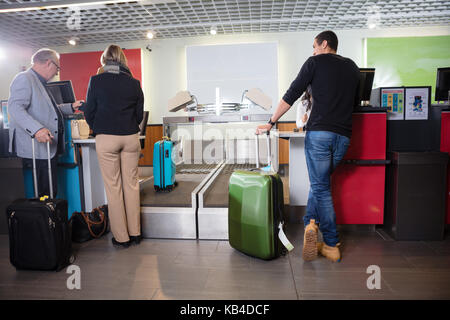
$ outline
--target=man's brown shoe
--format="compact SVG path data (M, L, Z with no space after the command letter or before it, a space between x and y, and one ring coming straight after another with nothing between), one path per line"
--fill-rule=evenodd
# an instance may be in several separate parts
M324 243L321 243L321 245L317 245L317 249L320 253L322 255L328 259L334 262L340 262L341 260L341 256L339 248L338 249L339 244L334 247L329 246Z
M302 256L305 261L310 261L316 259L317 257L318 252L317 247L317 241L318 227L315 223L315 219L311 219L310 222L305 228L303 247L303 251Z
M317 242L317 250L318 254L320 253L324 244L324 242Z

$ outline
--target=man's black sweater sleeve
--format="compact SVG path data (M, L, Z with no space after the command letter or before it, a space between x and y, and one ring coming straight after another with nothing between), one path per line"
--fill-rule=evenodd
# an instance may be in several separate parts
M311 82L314 74L315 65L315 61L310 57L303 65L299 73L296 78L291 84L289 88L283 97L283 100L291 106L295 103L296 100L300 98L303 93L304 93L308 86Z

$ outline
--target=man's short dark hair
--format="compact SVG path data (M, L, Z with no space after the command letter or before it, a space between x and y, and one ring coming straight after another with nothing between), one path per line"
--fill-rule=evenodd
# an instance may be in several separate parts
M315 38L317 42L317 44L321 45L324 40L326 40L329 47L335 51L337 51L338 43L338 39L336 34L332 31L328 30L329 31L324 31L318 34Z

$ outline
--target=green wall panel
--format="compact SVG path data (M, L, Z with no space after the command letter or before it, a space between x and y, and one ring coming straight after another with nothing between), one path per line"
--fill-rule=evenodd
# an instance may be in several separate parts
M436 69L440 67L450 67L450 36L435 36L431 37L407 37L385 38L367 38L367 67L376 67L374 87L403 86L432 86L432 102L434 102L434 98L436 78Z

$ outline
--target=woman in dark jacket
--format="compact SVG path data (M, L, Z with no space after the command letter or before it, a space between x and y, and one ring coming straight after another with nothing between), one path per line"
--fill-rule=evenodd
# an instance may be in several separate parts
M141 241L140 216L140 197L138 177L138 163L140 151L139 134L139 125L143 118L143 93L139 81L133 78L127 64L126 58L121 48L115 45L109 45L100 57L102 66L99 70L99 74L91 77L89 84L86 101L84 108L85 117L96 138L96 149L107 196L110 223L113 236L112 241L114 245L127 247L133 242L137 244Z

